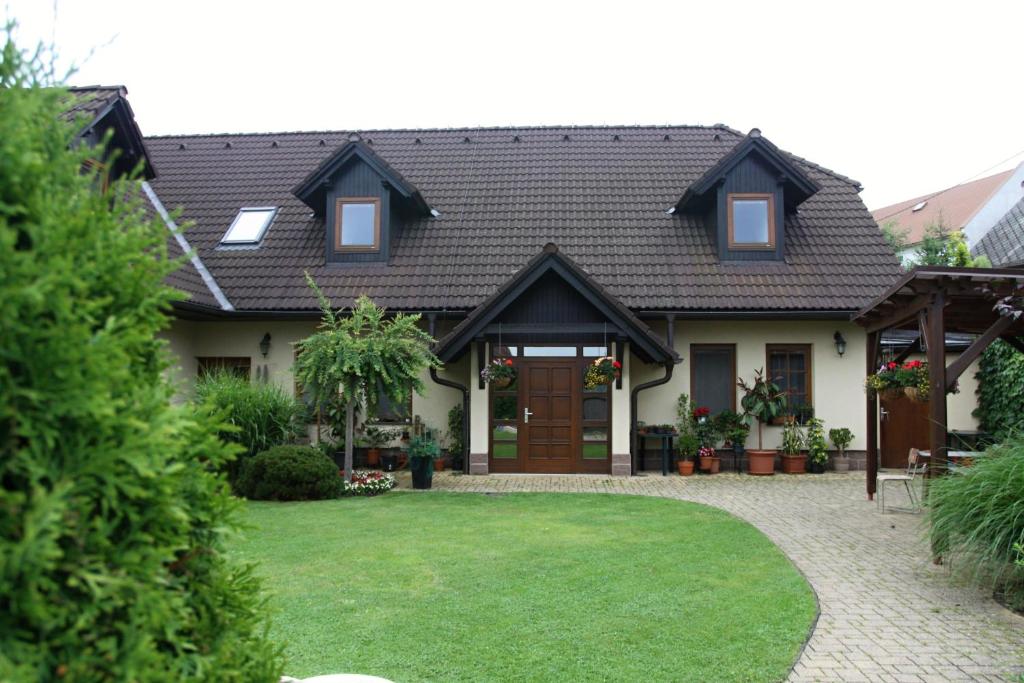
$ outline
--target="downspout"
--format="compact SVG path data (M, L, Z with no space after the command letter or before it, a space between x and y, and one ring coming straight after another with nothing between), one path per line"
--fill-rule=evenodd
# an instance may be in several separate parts
M463 418L462 425L462 442L463 474L469 474L469 436L470 396L468 387L459 383L439 377L435 368L431 367L429 373L432 380L437 384L458 390L462 393ZM436 315L428 313L429 332L431 337L434 337L435 331Z
M675 362L669 360L664 365L666 374L661 378L640 384L631 389L630 404L630 439L631 461L631 474L635 475L637 471L637 461L639 452L637 420L638 416L638 395L640 391L663 385L669 382L673 375ZM666 315L667 329L666 338L668 346L674 349L674 326L675 318L673 314Z

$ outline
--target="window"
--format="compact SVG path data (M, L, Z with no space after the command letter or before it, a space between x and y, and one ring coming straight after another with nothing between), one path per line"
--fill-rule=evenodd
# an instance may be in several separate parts
M260 242L277 213L277 207L253 207L251 208L242 208L237 215L221 241L221 245L235 245L256 244Z
M337 200L335 214L335 250L340 251L378 251L380 246L380 199L375 197L363 197L359 198L342 198Z
M774 249L776 241L774 195L769 193L761 194L748 193L744 194L728 194L728 245L730 249Z
M372 422L382 424L401 424L405 425L411 423L412 409L412 397L411 392L404 404L395 404L382 392L378 392L378 401L371 412L372 418Z
M691 396L695 407L708 407L713 416L727 409L736 411L736 365L735 344L692 344L690 348L690 374Z
M811 344L775 344L766 346L769 376L787 396L786 414L795 415L801 424L813 415L812 390Z
M197 367L199 378L213 372L225 371L248 380L251 376L251 357L197 357Z

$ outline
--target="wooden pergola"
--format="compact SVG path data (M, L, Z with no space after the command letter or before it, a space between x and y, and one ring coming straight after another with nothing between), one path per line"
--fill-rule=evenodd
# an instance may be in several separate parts
M1002 338L1023 354L1024 317L1021 312L1021 303L1024 298L1024 270L935 267L918 267L903 277L883 295L853 316L852 320L866 329L867 337L866 374L873 374L879 369L881 336L884 331L892 329L916 330L927 357L930 378L929 407L929 447L931 454L927 476L936 476L946 470L947 430L947 396L965 370L994 340ZM878 464L878 398L872 391L867 394L867 493L870 500L875 493ZM969 347L946 366L945 337L947 331L977 335ZM902 363L917 345L912 342L894 360Z

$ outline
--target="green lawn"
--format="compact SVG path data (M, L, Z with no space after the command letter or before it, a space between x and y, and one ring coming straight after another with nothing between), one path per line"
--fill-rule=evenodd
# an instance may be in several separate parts
M776 547L754 528L718 510L678 501L618 495L548 494L485 495L393 492L381 497L305 503L248 503L247 518L254 528L232 550L260 563L274 613L274 631L287 645L289 675L300 677L343 671L372 674L398 681L780 681L793 663L815 616L815 602L808 584Z

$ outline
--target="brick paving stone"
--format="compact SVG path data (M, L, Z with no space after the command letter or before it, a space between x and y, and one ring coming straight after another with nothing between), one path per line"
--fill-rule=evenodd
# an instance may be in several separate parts
M817 594L821 616L788 681L942 681L973 680L1014 681L1024 674L1024 619L999 606L986 592L963 585L950 575L948 568L933 565L923 536L922 515L888 511L883 516L865 495L864 473L754 477L732 473L687 477L654 475L616 478L594 475L464 475L448 472L434 474L434 490L483 493L552 492L632 494L687 500L721 508L754 525L768 536L801 570ZM887 495L887 504L909 509L909 501L894 488ZM410 488L408 473L399 475L400 488Z

